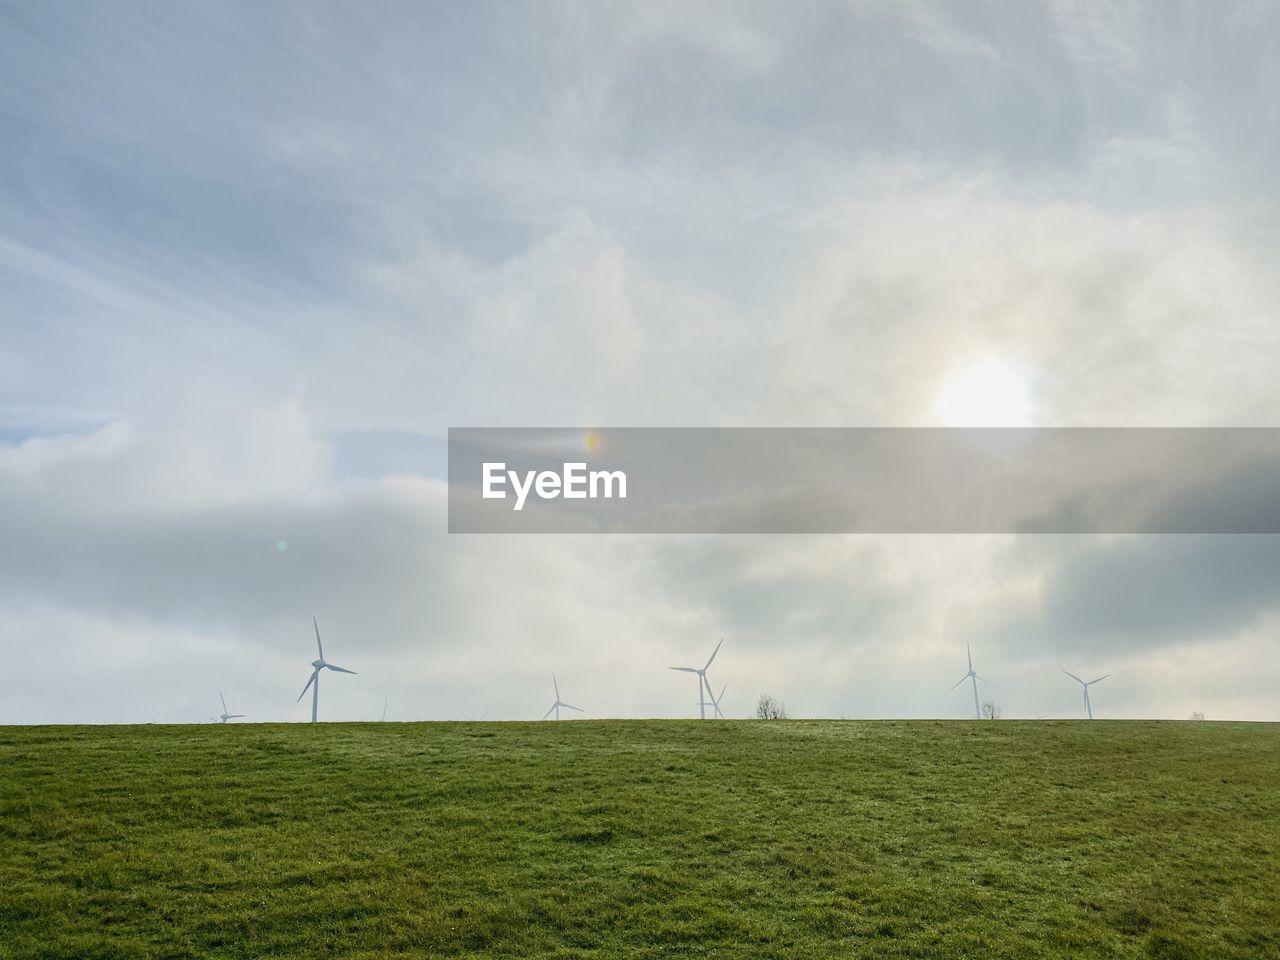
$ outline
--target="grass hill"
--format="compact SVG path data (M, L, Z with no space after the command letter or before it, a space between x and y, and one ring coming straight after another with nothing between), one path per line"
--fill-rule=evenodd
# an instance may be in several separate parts
M459 723L0 728L0 957L622 957L1115 957L1280 957L1280 728L1274 725L1173 722L754 722L586 721L567 723Z

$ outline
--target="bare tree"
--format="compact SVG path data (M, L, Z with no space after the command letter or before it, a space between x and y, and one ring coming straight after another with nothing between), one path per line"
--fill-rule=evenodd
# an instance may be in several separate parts
M1001 719L1002 713L1001 708L991 700L987 700L982 703L980 711L982 719L991 720L997 720Z
M1201 711L1198 710L1193 712L1190 718L1193 721L1205 721L1205 714Z
M756 718L763 720L784 720L788 718L785 704L768 694L761 694L756 707Z

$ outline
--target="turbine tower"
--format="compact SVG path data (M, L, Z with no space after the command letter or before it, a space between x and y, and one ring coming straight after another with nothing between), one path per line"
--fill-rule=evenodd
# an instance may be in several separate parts
M553 685L555 692L555 700L554 702L542 719L544 720L554 712L556 721L560 719L559 711L561 707L579 712L585 712L580 708L564 702L560 699L560 695L558 689L558 683L553 672Z
M978 680L993 686L990 682L976 674L973 668L971 650L967 642L966 647L968 663L968 671L949 691L953 691L963 683L966 679L971 680L974 704L975 719L981 719L981 711L978 698L977 683Z
M705 708L709 699L713 706L715 715L722 718L719 708L719 702L715 697L707 677L707 671L714 660L723 642L722 638L703 668L685 667L671 667L670 669L683 672L690 672L698 675L699 689L699 699L700 719L706 719Z
M228 711L222 691L220 689L219 694L223 712L219 718L221 723L225 724L231 719L244 718L246 715L230 714Z
M1083 698L1087 713L1088 719L1092 720L1093 718L1089 693L1089 687L1109 677L1109 674L1103 676L1091 681L1086 682L1077 676L1065 670L1063 672L1070 677L1080 683L1083 689Z
M319 657L311 663L313 671L297 702L301 701L307 690L311 689L313 693L311 722L317 722L318 706L318 681L320 673L323 669L327 669L342 673L355 674L356 672L328 663L324 658L322 645L316 620L313 616L313 623L315 630Z
M715 715L717 719L724 719L720 707L725 691L727 688L727 684L723 684L719 696L714 696L711 701L713 705Z

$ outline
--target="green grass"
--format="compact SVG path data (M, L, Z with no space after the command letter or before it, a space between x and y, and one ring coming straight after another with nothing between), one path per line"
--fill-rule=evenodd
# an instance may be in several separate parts
M676 957L1280 957L1280 729L1273 725L1131 722L615 722L0 728L0 957Z

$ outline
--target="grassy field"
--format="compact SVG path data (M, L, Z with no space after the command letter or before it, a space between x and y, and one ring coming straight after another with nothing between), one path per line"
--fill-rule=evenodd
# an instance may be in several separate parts
M1273 725L1153 722L614 722L0 728L0 957L668 957L1280 957L1280 729Z

